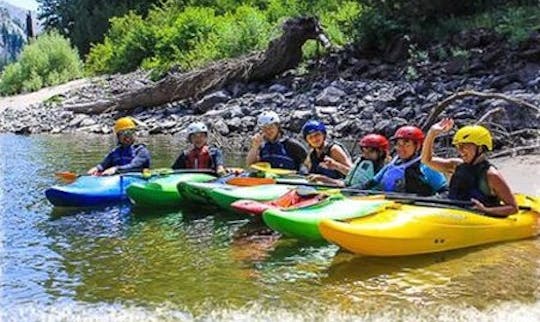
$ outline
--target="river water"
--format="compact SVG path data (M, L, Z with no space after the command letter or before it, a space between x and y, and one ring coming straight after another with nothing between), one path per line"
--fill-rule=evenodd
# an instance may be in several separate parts
M0 276L0 321L152 321L217 320L343 320L374 319L415 321L422 320L470 321L475 320L540 320L540 240L534 239L429 255L397 258L372 258L351 255L331 245L307 244L270 234L262 226L243 217L217 212L211 208L145 212L132 212L129 205L66 212L55 209L45 200L44 189L56 183L54 172L64 170L81 172L96 164L113 145L113 137L80 135L68 136L20 136L0 134L1 159ZM538 156L496 161L516 190L540 195ZM153 154L153 167L169 167L183 143L182 139L162 136L145 139ZM238 158L231 158L233 165L242 165Z

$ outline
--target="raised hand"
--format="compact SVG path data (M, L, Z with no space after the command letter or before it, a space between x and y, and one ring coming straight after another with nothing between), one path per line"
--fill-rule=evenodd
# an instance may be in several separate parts
M449 118L445 118L443 119L437 123L436 123L431 127L430 131L434 133L435 134L439 134L445 132L447 132L453 127L454 123L453 119Z

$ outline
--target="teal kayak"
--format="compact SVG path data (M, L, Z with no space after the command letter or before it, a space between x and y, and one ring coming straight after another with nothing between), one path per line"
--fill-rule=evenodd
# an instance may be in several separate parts
M181 182L207 182L215 179L216 177L212 175L204 173L179 173L175 174L171 174L149 179L148 182L136 183L130 185L127 189L127 194L130 200L135 206L148 208L151 207L163 207L161 208L177 207L183 204L184 200L183 195L178 192L177 185Z
M347 198L340 194L330 196L330 197L316 204L305 207L284 209L275 208L267 210L263 212L263 221L271 228L286 236L313 241L322 241L324 240L318 228L319 223L325 219L341 220L360 217L376 213L387 208L388 206L393 204L393 201L368 199L357 199Z

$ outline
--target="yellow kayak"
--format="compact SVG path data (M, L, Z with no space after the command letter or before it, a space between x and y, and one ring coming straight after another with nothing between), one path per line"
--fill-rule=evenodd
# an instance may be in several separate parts
M392 208L384 210L371 216L342 221L330 220L323 220L319 225L319 230L325 239L342 247L354 253L372 256L398 256L437 252L490 243L528 238L538 235L540 231L540 215L538 211L540 204L538 199L521 195L516 195L518 203L522 209L517 214L504 218L494 218L463 209L430 207L399 204Z

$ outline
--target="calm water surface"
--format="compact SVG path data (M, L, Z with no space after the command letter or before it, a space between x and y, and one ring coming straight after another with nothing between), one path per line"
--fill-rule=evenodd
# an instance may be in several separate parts
M126 205L89 210L61 211L52 207L45 198L43 190L56 183L53 172L63 170L82 172L96 164L113 145L113 137L73 136L30 136L0 135L2 183L0 229L0 321L81 320L141 321L166 320L262 319L345 320L369 319L406 320L536 320L540 319L540 241L528 240L431 255L389 259L354 256L329 245L306 244L269 234L261 224L210 209L193 209L134 212ZM182 139L154 137L146 140L154 156L153 166L168 167L184 143Z

